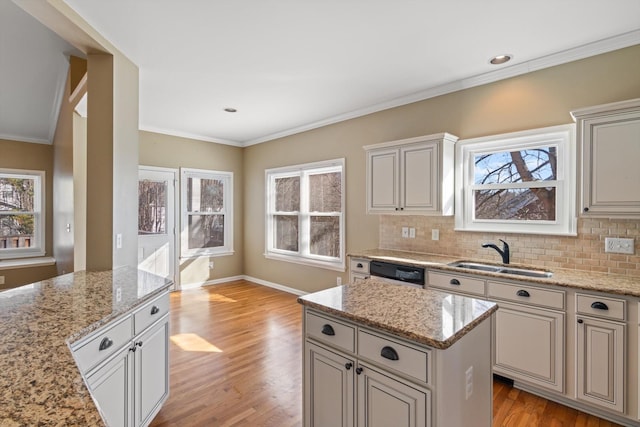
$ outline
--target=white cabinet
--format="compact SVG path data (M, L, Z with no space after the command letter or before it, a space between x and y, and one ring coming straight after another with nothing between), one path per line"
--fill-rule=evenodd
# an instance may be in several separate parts
M402 213L407 214L440 215L453 215L454 145L458 138L447 133L443 133L366 146L364 147L367 153L367 213L374 214Z
M354 258L350 258L349 279L349 283L354 283L357 281L361 281L370 277L370 262L368 259Z
M72 346L72 352L98 409L106 424L111 427L143 427L149 425L169 395L169 362L168 358L169 344L169 296L166 292L138 309L107 325Z
M637 165L640 161L640 99L626 101L580 109L571 113L577 123L578 161L579 165L578 174L580 186L581 203L578 207L584 216L640 218L640 169Z
M577 398L598 406L621 413L625 413L625 362L626 340L626 323L608 320L624 317L624 300L612 300L606 301L594 295L577 294L576 360ZM583 307L599 312L589 314L600 317L599 319L581 313ZM614 309L610 312L609 306L616 302L622 306L622 311Z

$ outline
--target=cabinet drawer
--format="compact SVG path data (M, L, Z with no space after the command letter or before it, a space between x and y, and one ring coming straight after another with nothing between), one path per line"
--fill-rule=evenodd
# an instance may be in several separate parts
M84 373L101 362L105 360L126 344L132 339L132 320L131 316L127 316L126 318L113 325L109 324L106 328L100 329L90 336L86 342L80 344L80 347L74 350L73 354L80 369Z
M324 342L328 343L352 353L355 351L355 328L321 316L314 314L316 313L306 312L306 334L311 337Z
M565 307L565 292L523 285L511 284L489 281L488 284L488 297L491 299L495 298L519 303L530 304L554 309L563 310Z
M134 333L136 336L156 321L160 319L169 312L169 293L165 293L157 298L147 303L141 308L134 313Z
M352 259L350 262L350 271L354 273L369 274L369 260L356 259Z
M605 297L596 295L580 294L576 294L576 309L577 313L617 320L625 320L625 309L626 301L624 300Z
M428 273L429 286L430 286L454 292L460 292L477 295L485 295L485 280L476 279L452 274L437 273L430 271Z
M367 331L358 330L358 355L375 362L381 365L398 371L415 378L423 382L428 383L428 372L429 354L428 350L420 350L400 343L385 337L376 335Z

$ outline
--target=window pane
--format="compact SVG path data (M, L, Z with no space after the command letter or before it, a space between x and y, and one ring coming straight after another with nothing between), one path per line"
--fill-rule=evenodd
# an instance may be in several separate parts
M516 151L477 155L474 158L475 167L474 184L495 184L553 180L557 180L557 147L541 147L540 148Z
M510 220L532 220L555 221L556 217L556 190L553 186L549 188L517 189L501 190L480 190L474 192L475 206L475 219L481 219Z
M194 249L220 247L224 246L224 215L188 215L188 249Z
M138 227L140 235L155 234L166 234L166 204L167 182L161 181L141 180L139 183L139 198Z
M297 252L299 251L299 243L298 216L292 215L274 215L275 229L275 249Z
M215 179L207 179L191 177L187 179L187 212L219 212L223 210L224 206L224 184L223 180Z
M279 212L296 212L300 210L300 177L289 177L285 178L275 178L275 210Z
M34 212L34 197L35 179L21 178L14 178L2 177L0 180L0 211L21 211Z
M310 227L311 242L310 243L310 254L332 257L340 257L340 221L339 217L311 216Z
M335 172L329 173L310 175L309 178L310 204L310 212L341 212L341 172Z
M21 248L31 247L33 243L35 216L28 214L21 214L17 215L0 215L0 249Z

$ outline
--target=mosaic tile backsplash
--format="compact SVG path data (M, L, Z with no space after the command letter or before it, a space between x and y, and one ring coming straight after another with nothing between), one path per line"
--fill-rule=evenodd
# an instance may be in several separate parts
M406 216L380 215L379 248L446 255L455 257L479 259L496 262L502 261L497 252L489 248L482 248L481 244L490 242L500 245L499 238L509 242L512 262L550 268L562 268L618 274L636 277L640 277L640 220L624 219L588 219L580 218L578 224L578 235L574 237L519 234L509 234L454 231L454 217ZM634 238L635 248L634 255L605 253L605 237ZM415 228L416 238L402 238L402 230L404 226ZM433 229L439 229L439 240L435 241L431 238Z

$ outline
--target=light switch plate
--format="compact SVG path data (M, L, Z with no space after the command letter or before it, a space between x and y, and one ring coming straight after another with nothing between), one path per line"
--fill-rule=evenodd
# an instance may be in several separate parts
M402 237L404 238L408 238L409 236L409 228L407 227L402 227Z
M611 238L607 237L605 240L605 252L612 253L629 254L634 255L634 238Z

